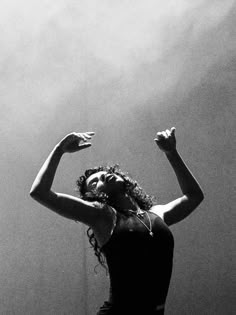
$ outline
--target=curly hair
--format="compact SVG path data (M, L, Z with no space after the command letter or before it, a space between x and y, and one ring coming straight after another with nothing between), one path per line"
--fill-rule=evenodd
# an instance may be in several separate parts
M145 192L136 181L131 178L128 174L120 170L119 165L115 164L114 166L100 166L89 169L85 171L84 175L80 176L76 183L76 190L79 194L79 198L89 201L97 201L97 207L102 208L108 205L116 208L114 203L112 199L108 195L103 192L91 191L86 191L86 181L91 175L101 171L104 171L108 173L113 173L119 175L124 181L125 187L125 191L132 201L134 201L142 210L147 211L153 206L154 197L147 194ZM88 228L87 233L91 246L94 250L96 256L100 264L106 269L106 260L100 248L93 232L92 228Z

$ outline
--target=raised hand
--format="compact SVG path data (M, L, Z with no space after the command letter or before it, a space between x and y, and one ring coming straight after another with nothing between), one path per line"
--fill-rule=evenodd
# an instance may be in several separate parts
M89 147L92 145L89 141L88 143L87 141L92 139L92 135L93 136L96 134L93 132L88 132L80 133L72 132L64 137L60 142L59 144L58 144L63 153L67 153L65 152L71 153L76 152Z
M167 130L159 132L158 131L156 137L154 140L158 146L160 150L161 150L166 153L169 153L175 150L176 150L176 143L175 132L175 128L173 127L172 126L171 130Z

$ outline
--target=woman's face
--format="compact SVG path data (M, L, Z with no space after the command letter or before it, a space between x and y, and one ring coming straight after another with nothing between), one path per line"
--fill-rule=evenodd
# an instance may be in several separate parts
M124 181L122 177L114 173L109 173L105 171L100 171L98 172L93 174L87 178L86 183L87 191L92 191L103 192L107 194L108 195L122 192L124 189Z

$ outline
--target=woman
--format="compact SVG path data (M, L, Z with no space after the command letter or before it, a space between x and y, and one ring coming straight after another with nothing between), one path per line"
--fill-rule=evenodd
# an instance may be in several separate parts
M32 186L30 194L36 200L57 213L73 220L79 221L89 226L89 239L101 264L107 264L110 278L110 297L99 310L98 315L159 315L163 314L172 270L172 264L174 241L168 226L183 220L198 206L203 199L203 193L199 185L187 167L178 153L176 148L175 127L169 130L158 132L155 141L160 150L164 152L177 177L183 195L177 199L163 205L154 204L151 197L146 194L138 184L116 167L100 167L89 170L77 181L80 198L52 191L51 188L58 165L63 154L76 152L91 146L90 142L95 132L77 133L71 133L64 137L55 147L40 170Z

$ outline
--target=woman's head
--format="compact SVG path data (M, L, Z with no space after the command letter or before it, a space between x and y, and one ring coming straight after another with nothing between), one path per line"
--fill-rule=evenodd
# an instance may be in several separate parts
M108 204L115 207L114 200L117 200L117 196L121 194L125 194L129 196L132 200L136 202L141 209L145 210L149 210L153 203L153 198L147 195L143 190L128 174L121 171L118 165L112 166L102 166L96 167L86 170L84 174L77 181L77 187L81 198L86 200L93 201L98 201L104 204Z
M99 171L95 173L94 173L87 178L85 182L85 188L86 192L104 193L108 196L112 196L124 193L125 192L124 187L124 179L119 175L114 172L110 171L111 172L105 171Z

